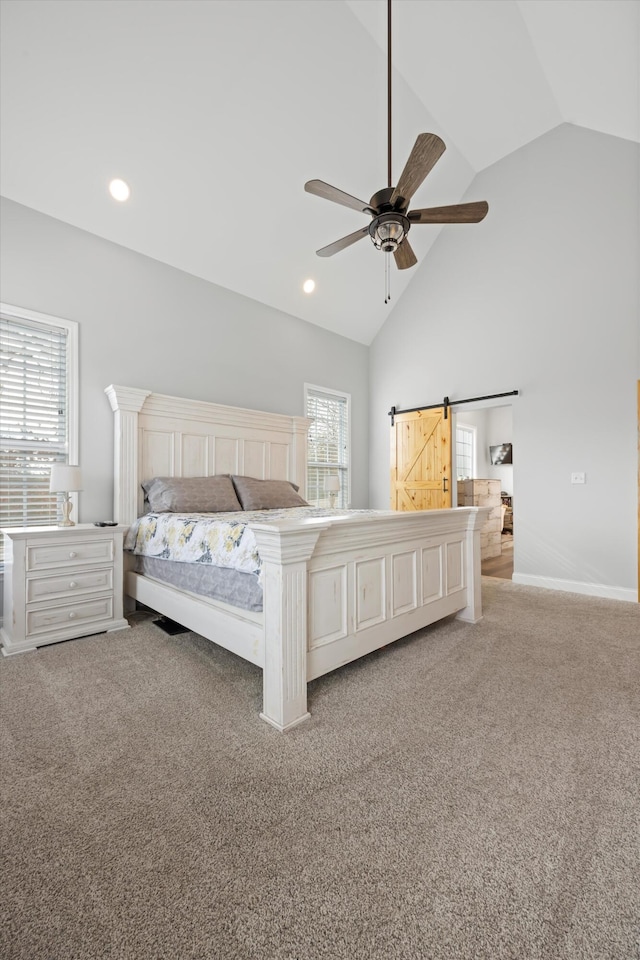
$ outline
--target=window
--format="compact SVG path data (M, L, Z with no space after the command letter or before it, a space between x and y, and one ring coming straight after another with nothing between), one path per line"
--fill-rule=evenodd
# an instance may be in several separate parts
M476 427L461 424L457 424L456 429L456 475L458 480L469 479L475 477L476 449Z
M57 523L58 498L49 492L49 474L52 461L77 463L77 323L1 304L0 313L0 527L47 525Z
M350 479L349 470L350 448L350 395L315 386L305 384L305 404L306 414L311 420L308 437L307 472L307 501L314 506L331 506L331 496L325 488L326 481L330 476L339 478L340 488L335 499L335 507L347 507L350 502Z

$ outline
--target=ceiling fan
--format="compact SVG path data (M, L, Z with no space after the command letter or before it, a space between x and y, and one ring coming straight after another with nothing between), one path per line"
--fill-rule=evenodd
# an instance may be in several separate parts
M362 201L323 181L315 179L305 183L305 191L370 215L371 222L358 230L316 251L320 257L329 257L353 244L368 234L377 249L393 254L398 269L408 269L418 262L406 236L412 224L479 223L488 213L488 204L484 201L413 210L409 209L410 200L446 149L443 139L432 133L423 133L418 136L397 185L392 186L391 147L391 0L387 1L388 50L387 65L388 109L388 186L374 193L369 202Z

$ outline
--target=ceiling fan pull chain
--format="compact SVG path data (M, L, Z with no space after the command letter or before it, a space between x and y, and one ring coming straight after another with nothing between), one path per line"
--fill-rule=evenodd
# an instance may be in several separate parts
M385 304L389 303L391 298L390 293L390 255L387 251L385 254Z
M385 296L384 301L386 305L388 302L388 256L385 252L384 258L385 262L384 267L384 280Z

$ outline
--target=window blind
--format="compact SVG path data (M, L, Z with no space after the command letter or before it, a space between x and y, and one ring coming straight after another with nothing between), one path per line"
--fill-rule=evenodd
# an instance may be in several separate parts
M340 481L340 488L335 501L336 507L347 507L350 499L349 482L349 396L312 387L306 386L306 415L312 420L308 435L307 480L307 501L316 506L330 506L330 495L325 489L325 481L330 476L337 476Z
M0 527L44 525L57 522L57 496L49 493L49 474L52 461L67 461L68 439L68 373L67 348L68 330L63 326L51 325L1 314L0 319Z

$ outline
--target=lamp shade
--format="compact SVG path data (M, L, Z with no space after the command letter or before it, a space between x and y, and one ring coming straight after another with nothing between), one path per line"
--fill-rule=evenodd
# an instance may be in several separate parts
M328 476L325 481L325 491L331 493L337 493L340 489L340 479L336 476Z
M55 463L51 465L50 480L50 492L63 492L78 491L82 490L82 479L80 467L59 463Z

